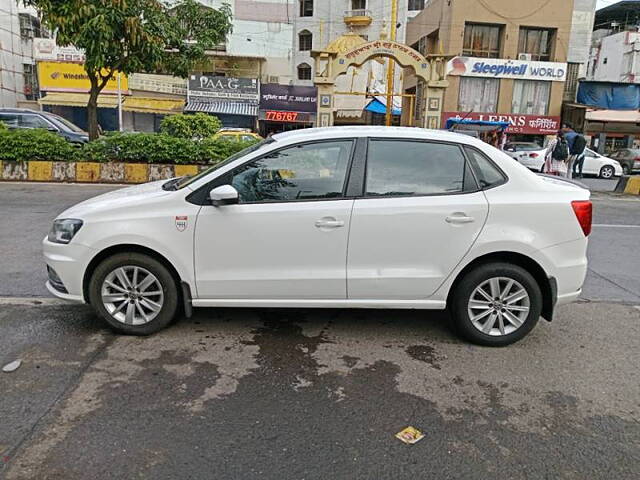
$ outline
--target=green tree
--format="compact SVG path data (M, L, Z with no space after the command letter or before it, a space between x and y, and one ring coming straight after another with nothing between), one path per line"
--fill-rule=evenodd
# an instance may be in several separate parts
M172 115L164 117L160 125L160 132L165 133L174 137L192 139L204 139L212 136L221 128L222 124L218 118L204 113L200 112L192 115L180 114Z
M98 135L97 108L97 97L117 71L126 74L137 72L160 72L185 77L196 64L205 60L206 51L223 42L232 29L230 8L226 3L219 9L208 8L193 0L179 0L168 3L158 0L23 0L25 4L38 9L45 24L56 33L57 43L64 46L73 45L84 50L86 58L84 67L90 82L89 100L87 104L89 135L94 140Z

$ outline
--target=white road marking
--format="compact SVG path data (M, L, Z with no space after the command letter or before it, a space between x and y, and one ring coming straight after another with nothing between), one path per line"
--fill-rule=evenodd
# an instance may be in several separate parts
M43 297L0 297L0 305L34 306L38 306L41 305L45 306L58 305L68 305L71 303L64 300L55 298Z
M640 225L633 225L613 224L593 224L592 227L613 228L640 228Z

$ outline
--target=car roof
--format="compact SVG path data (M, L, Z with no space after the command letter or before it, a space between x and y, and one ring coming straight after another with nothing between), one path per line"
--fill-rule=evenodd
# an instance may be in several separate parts
M324 139L355 137L392 137L397 138L420 139L461 143L472 145L483 143L481 141L470 136L444 130L434 130L411 127L362 126L352 126L336 127L330 127L312 128L296 130L276 134L271 137L277 141L283 141L287 143Z
M31 109L17 108L0 108L0 113L32 113L41 114L46 113L48 112L39 111Z

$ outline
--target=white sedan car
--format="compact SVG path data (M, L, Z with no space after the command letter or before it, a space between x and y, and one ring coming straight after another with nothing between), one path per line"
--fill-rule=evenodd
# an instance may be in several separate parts
M467 135L411 128L339 127L303 130L275 135L194 177L155 182L111 192L73 206L58 217L43 245L49 276L47 286L51 293L66 300L90 303L112 328L126 334L147 335L166 327L179 312L190 316L192 307L311 307L449 309L456 329L471 342L499 347L519 340L534 328L540 316L551 321L555 307L578 299L587 269L586 248L591 226L590 192L564 180L537 176L495 148Z
M537 143L523 142L513 142L505 145L505 153L515 159L528 168L537 172L542 172L545 161L546 148L541 148ZM616 160L603 156L592 150L587 148L585 151L585 158L583 166L583 175L594 175L604 179L610 179L616 176L621 176L623 172L622 166Z

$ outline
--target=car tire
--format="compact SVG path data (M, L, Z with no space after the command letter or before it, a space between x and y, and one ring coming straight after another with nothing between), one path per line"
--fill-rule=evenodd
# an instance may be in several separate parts
M100 263L92 274L89 285L89 296L90 304L112 329L119 333L130 335L149 335L160 331L172 322L178 310L179 296L177 285L170 271L159 261L147 255L136 253L119 253L107 258Z
M599 176L600 178L605 179L610 179L614 177L615 175L615 168L609 165L605 165L600 169Z
M482 346L500 347L512 344L522 339L536 326L542 311L542 295L540 287L531 274L520 266L508 263L485 263L468 272L456 285L449 305L454 326L458 333L471 342ZM493 289L497 279L497 289ZM490 296L483 295L479 289ZM527 296L519 299L523 293Z
M625 164L622 164L623 175L629 175L631 174L631 170L629 166Z

